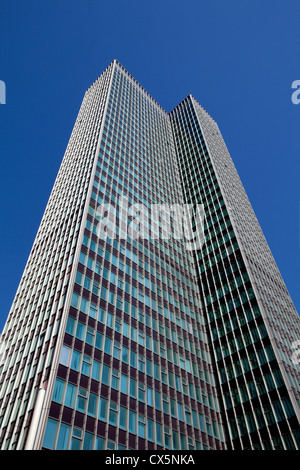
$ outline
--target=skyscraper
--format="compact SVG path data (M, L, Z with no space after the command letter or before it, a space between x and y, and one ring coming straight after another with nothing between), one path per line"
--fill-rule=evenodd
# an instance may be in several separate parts
M115 59L86 92L61 165L1 338L2 344L0 387L0 443L2 449L219 449L299 449L299 371L297 363L291 359L293 343L298 340L299 319L215 122L190 95L168 114Z

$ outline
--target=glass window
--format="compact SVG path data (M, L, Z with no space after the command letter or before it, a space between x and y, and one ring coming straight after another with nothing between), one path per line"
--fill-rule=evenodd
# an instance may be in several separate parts
M83 274L79 271L76 272L75 283L76 283L80 285L81 287L82 283Z
M145 424L139 421L138 422L138 436L142 438L145 438Z
M108 327L112 328L113 326L114 317L113 316L111 313L107 312L107 318L106 323Z
M101 437L96 436L96 439L95 450L103 450L104 448L104 439Z
M275 414L278 422L285 418L284 412L280 402L278 401L274 401L273 404L273 408L274 406Z
M59 403L62 403L62 398L64 389L65 381L61 379L57 378L55 382L54 390L53 393L52 400Z
M115 293L109 290L108 302L113 305L114 305Z
M154 441L153 430L153 422L152 420L148 418L147 421L147 438L148 440L153 442Z
M101 333L97 332L96 331L96 336L95 347L101 350L102 350L103 335Z
M128 363L128 359L129 351L127 347L123 346L122 347L122 361L126 363L127 365Z
M65 399L65 403L64 401L65 406L67 406L73 408L74 406L75 395L77 387L75 385L68 383L70 384L67 384Z
M93 270L94 262L94 260L92 258L88 257L87 266L89 269Z
M120 408L119 415L119 427L122 429L126 430L126 421L127 409L121 406Z
M161 410L160 396L160 392L155 390L154 395L155 393L155 407L157 410Z
M179 443L178 434L174 429L172 433L173 443L173 449L179 449Z
M82 296L80 305L80 309L83 313L87 314L89 304L88 300L83 297Z
M58 422L59 421L54 420L49 418L47 424L44 439L43 443L43 447L50 449L53 449L54 443Z
M99 380L100 370L100 362L96 361L98 360L93 360L92 371L92 377L93 379L98 381Z
M130 410L129 411L129 432L133 433L134 435L136 432L136 413L134 411Z
M95 416L97 401L97 395L93 393L90 393L89 398L88 406L88 410L87 413L92 416Z
M78 321L76 332L76 338L77 338L81 340L83 339L85 329L85 325L83 323L79 322Z
M98 321L102 323L104 323L105 315L105 310L103 308L99 308L98 317Z
M111 346L112 342L110 338L108 337L106 337L105 340L104 348L104 352L108 354L111 354Z
M115 446L115 443L111 441L108 441L107 444L107 449L110 450L114 450Z
M152 389L153 388L147 387L147 405L152 406L153 406L152 395Z
M102 397L100 397L99 415L99 419L106 421L107 406L108 400Z
M113 357L117 359L120 359L120 344L116 342L114 345L113 352Z
M70 364L71 369L73 369L77 371L79 371L79 367L81 355L82 354L78 351L74 350L72 355L71 366Z
M72 295L71 302L71 306L75 308L78 308L79 299L79 295L73 292Z
M116 402L111 401L110 405L109 416L109 423L116 426L117 424L117 412L118 406Z
M111 383L111 387L117 390L119 389L119 372L115 369L113 369L112 372Z
M110 368L108 366L104 365L103 364L102 373L102 383L106 385L109 385L110 373Z
M60 356L60 358L59 362L63 365L68 366L69 362L70 354L71 349L68 346L64 345L63 344Z
M198 413L199 418L200 428L202 432L205 432L205 426L203 416L202 414Z
M71 441L70 450L80 450L81 442L82 441L74 437L72 437Z
M130 356L130 365L135 368L136 368L137 362L137 354L133 351L131 349Z
M128 384L128 377L126 375L122 374L121 375L121 392L125 394L127 394Z
M91 303L90 305L89 312L89 316L90 316L95 319L96 319L97 315L97 306L95 304Z
M79 390L77 400L77 404L76 409L84 413L86 409L87 397L86 399L87 392L85 389L79 388Z
M156 440L157 444L161 445L162 443L162 427L160 423L156 422Z
M129 381L130 379L130 396L134 398L136 398L136 387L137 383L135 379L130 378Z
M82 252L80 252L79 259L79 263L83 264L84 265L85 265L86 257L86 255Z
M82 364L81 373L87 376L91 375L90 374L91 362L91 358L89 356L85 355L84 354Z
M62 423L61 422L60 429L57 443L56 450L66 450L68 445L68 441L70 430L70 426L66 424Z
M284 406L288 419L289 418L295 415L295 411L292 405L291 401L289 397L286 397L282 399L282 402Z
M100 297L104 300L106 300L107 294L107 290L103 285L101 288L101 292Z
M143 383L141 382L139 382L138 391L138 400L144 403L145 401L145 387Z
M88 432L85 432L84 442L83 447L84 450L92 450L93 448L93 441L94 435Z
M182 421L183 421L183 411L182 404L178 402L177 404L178 412L178 419Z
M66 333L67 333L71 335L73 335L75 322L74 318L73 318L69 316L68 319L66 327Z

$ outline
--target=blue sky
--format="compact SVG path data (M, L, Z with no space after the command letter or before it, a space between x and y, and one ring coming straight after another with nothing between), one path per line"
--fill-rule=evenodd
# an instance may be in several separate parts
M300 30L300 1L232 0L166 0L62 1L0 0L0 79L6 83L6 105L0 105L0 136L1 176L0 195L1 215L0 332L6 319L49 196L85 91L114 58L118 59L161 105L169 111L188 94L192 94L217 121L276 261L298 311L300 304L299 273L299 169L300 140L299 136L300 106L291 103L292 82L300 78L299 62Z

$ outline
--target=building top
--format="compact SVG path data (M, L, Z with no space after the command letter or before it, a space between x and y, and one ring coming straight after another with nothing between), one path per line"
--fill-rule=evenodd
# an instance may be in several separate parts
M116 59L114 59L107 67L104 71L103 73L105 73L108 69L114 65L116 65L133 81L136 86L138 86L141 91L152 101L165 113L169 115L170 114L179 106L184 103L187 99L191 99L192 101L196 102L199 107L205 112L207 116L214 120L198 101L196 100L192 94L188 94L183 100L169 112L165 110L155 98L144 88L126 68ZM86 90L88 91L99 78L102 74L93 82L93 84Z

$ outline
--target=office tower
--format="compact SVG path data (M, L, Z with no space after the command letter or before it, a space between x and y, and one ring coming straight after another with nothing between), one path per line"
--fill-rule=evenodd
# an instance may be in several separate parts
M259 226L216 124L191 95L168 114L115 59L86 92L60 168L2 335L0 391L0 444L2 449L196 449L299 449L299 393L296 364L291 359L291 343L297 339L298 317ZM194 230L187 230L189 220Z
M233 449L299 449L299 365L293 359L293 344L299 337L299 318L254 213L216 123L193 97L189 96L170 113L185 197L187 201L205 204L206 220L206 240L199 250L194 252L201 295L208 327L212 354L218 377L218 389L223 405L223 418L227 424L226 429L227 447Z

